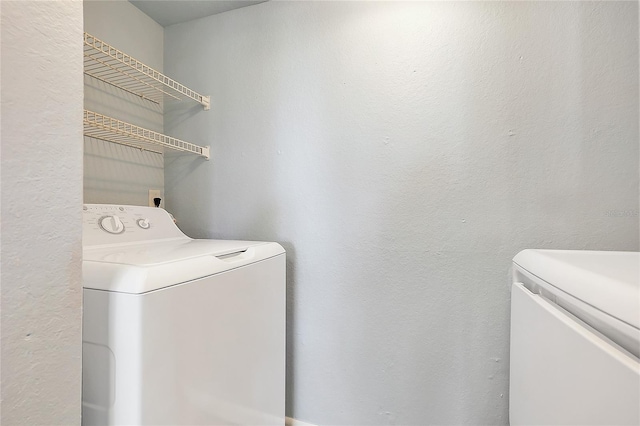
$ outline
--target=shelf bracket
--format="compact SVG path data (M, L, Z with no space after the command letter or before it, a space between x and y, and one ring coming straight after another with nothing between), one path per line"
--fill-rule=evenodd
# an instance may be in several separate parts
M205 111L206 111L210 110L211 102L210 100L210 96L202 96L202 102L201 102L203 106Z
M205 146L203 147L202 148L202 154L201 154L208 162L210 159L210 146Z

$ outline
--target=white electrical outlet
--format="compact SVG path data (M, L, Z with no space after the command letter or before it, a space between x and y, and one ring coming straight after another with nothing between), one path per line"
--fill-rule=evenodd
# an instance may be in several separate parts
M148 205L151 207L155 207L154 198L161 198L161 191L159 190L153 189L149 189L148 194L149 198L148 201Z

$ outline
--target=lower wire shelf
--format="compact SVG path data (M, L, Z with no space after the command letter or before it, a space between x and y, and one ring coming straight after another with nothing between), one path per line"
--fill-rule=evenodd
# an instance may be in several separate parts
M153 152L162 153L161 147L181 151L193 153L208 159L210 158L210 147L197 145L150 130L113 118L97 113L88 110L84 110L84 136L94 138Z

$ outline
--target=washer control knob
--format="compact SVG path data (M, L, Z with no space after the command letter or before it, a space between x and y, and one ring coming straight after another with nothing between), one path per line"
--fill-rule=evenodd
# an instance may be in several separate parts
M147 218L142 218L144 219L138 219L137 222L138 226L143 229L149 229L150 227L150 223Z
M125 231L125 227L120 218L116 215L107 215L109 216L104 216L99 220L99 224L102 229L107 232L113 234L119 234Z

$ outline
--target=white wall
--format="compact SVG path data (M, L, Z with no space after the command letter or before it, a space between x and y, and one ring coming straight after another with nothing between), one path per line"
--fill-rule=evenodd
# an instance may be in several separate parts
M190 156L166 156L165 177L168 206L188 234L199 237L276 240L288 250L288 415L317 424L508 424L509 260L523 248L639 250L638 206L638 7L636 2L271 2L165 28L165 72L212 97L213 109L206 113L177 110L165 115L165 131L178 137L212 146L212 162L202 162Z
M90 138L85 138L84 173L84 203L106 203L140 205L148 205L148 189L164 190L164 162L163 155L151 152ZM129 2L122 0L113 1L84 1L84 27L85 31L161 72L163 65L163 28ZM85 76L85 109L110 116L133 124L159 132L163 132L163 116L162 107L137 97L91 77Z
M6 425L80 425L81 388L81 289L82 133L82 3L66 1L48 2L20 1L0 1L2 77L1 93L2 123L1 213L2 217L1 248L2 266L1 275L1 424Z

